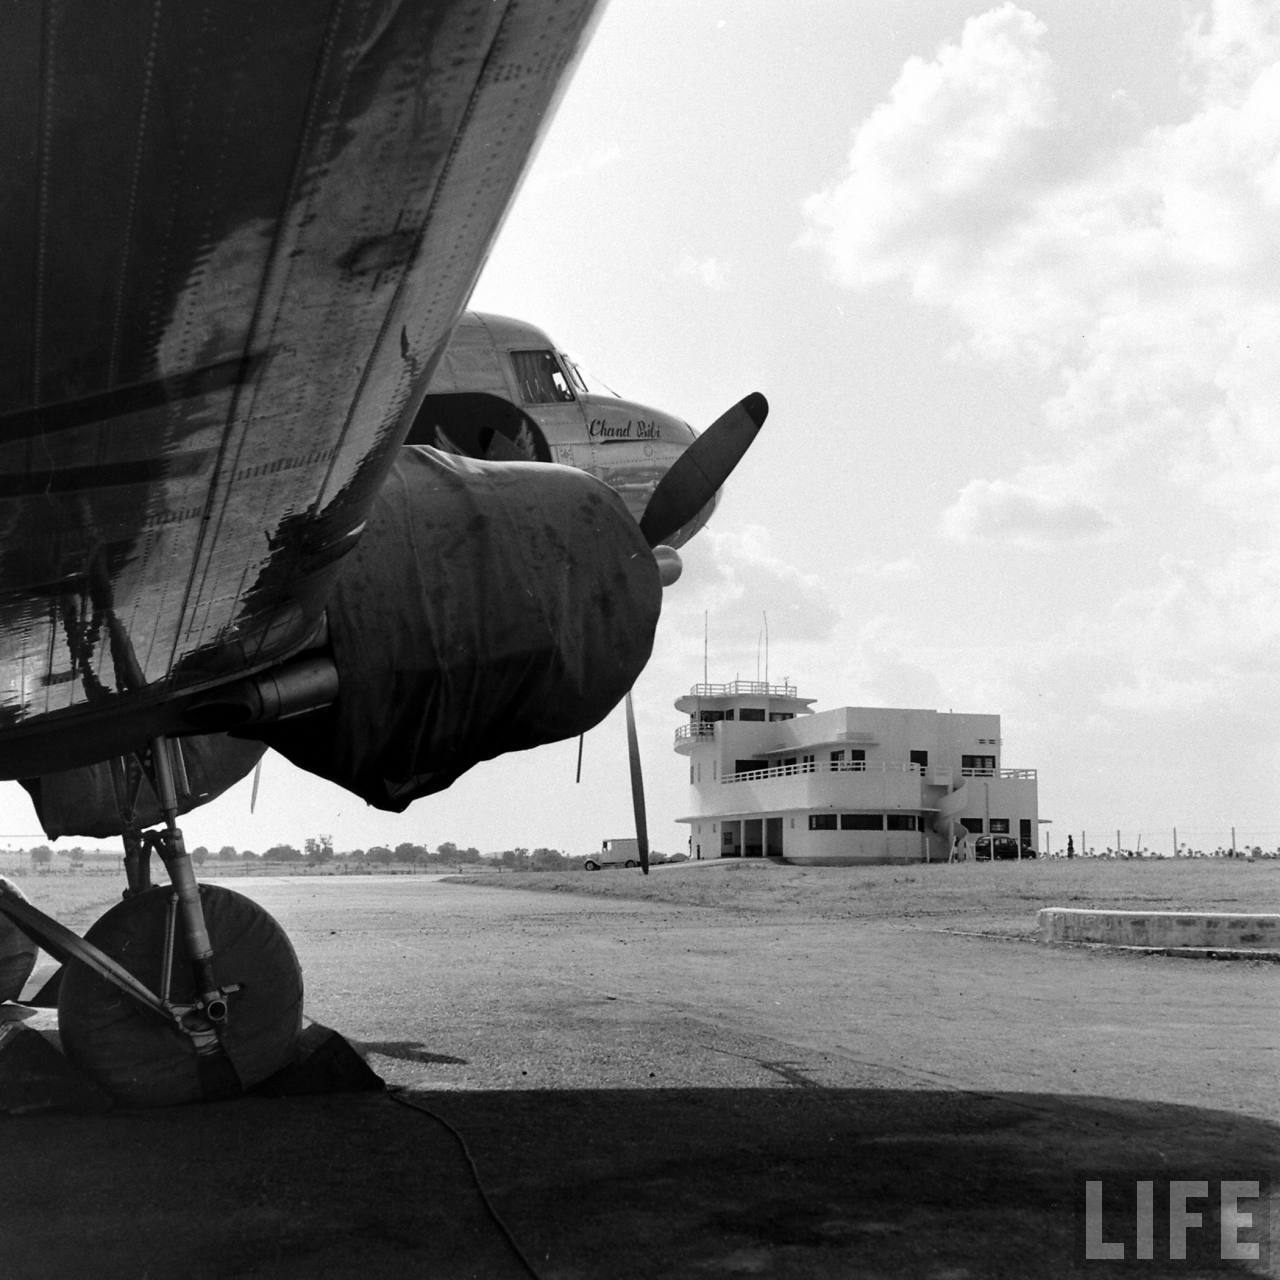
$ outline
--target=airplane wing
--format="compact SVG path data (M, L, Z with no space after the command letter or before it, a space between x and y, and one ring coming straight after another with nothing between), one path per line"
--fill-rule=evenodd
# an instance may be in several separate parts
M17 0L0 8L0 611L0 777L29 776L103 759L170 730L181 698L278 661L301 646L315 627L337 565L355 544L438 356L456 322L595 9L597 0L235 0L186 5Z

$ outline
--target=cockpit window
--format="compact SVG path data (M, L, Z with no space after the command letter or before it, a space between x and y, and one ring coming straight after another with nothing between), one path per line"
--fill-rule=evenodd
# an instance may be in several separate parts
M538 404L571 402L576 398L568 378L558 362L553 352L549 350L528 351L514 351L510 353L521 395L525 403Z
M560 356L562 365L565 370L574 389L580 394L590 394L590 389L586 382L582 371L574 361L561 351Z
M588 372L581 364L571 356L561 352L561 360L564 366L569 372L571 381L580 394L591 395L599 395L606 394L615 398L620 398L617 392L592 373Z

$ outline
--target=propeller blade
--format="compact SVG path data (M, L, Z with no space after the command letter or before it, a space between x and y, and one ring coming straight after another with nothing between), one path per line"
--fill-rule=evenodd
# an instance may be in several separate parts
M633 807L638 850L643 874L649 875L649 847L640 756L631 692L627 692L625 699L625 709Z
M262 761L263 757L259 757L253 775L252 788L250 802L250 814L253 814L256 806L262 769Z
M666 542L711 501L751 444L767 416L768 405L764 395L753 393L731 408L695 439L661 479L650 498L640 522L640 528L650 547Z

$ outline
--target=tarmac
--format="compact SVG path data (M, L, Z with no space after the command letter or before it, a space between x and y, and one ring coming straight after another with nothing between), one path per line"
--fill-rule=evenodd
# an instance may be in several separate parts
M610 1277L1101 1277L1278 1275L1280 1127L1278 966L1068 949L946 930L935 922L804 920L704 907L440 883L431 877L346 877L237 883L278 917L293 939L306 974L308 1014L358 1045L388 1090L228 1101L162 1110L32 1114L1 1120L6 1156L0 1172L0 1276L5 1280L273 1277L541 1277L552 1280ZM1169 1190L1191 1183L1185 1260L1171 1255ZM1221 1184L1253 1182L1262 1194L1237 1206L1254 1220L1221 1227ZM1087 1183L1099 1184L1101 1212L1089 1213Z

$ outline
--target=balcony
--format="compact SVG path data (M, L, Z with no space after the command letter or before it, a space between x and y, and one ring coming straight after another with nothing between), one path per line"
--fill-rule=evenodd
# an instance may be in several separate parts
M1037 770L1029 769L961 768L960 772L962 777L1024 781L1035 781L1037 777Z
M797 697L797 687L789 683L775 684L765 682L736 680L732 682L717 684L696 684L691 688L690 696L701 697L771 696L793 698Z
M699 741L710 740L714 738L716 723L693 722L680 725L675 732L675 748L678 752L683 747L687 747Z

